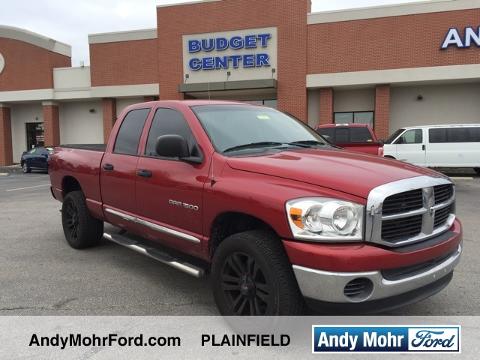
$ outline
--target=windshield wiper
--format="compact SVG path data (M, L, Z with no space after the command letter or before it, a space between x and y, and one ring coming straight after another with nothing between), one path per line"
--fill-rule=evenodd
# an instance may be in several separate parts
M254 148L268 147L281 146L285 144L278 142L254 142L252 143L251 143L240 145L235 146L228 148L222 152L225 153L240 150Z
M307 147L318 146L327 146L327 144L314 140L303 140L299 141L295 141L287 144L290 145L299 146L309 148Z

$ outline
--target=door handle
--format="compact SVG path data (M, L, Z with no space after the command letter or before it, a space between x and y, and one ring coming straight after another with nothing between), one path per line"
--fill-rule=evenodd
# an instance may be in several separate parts
M425 151L426 150L426 146L424 145L422 145L422 151Z
M112 171L114 170L114 166L111 164L108 163L103 165L103 169L106 171Z
M153 175L151 171L142 169L137 171L137 175L142 177L149 178L153 176L151 175Z

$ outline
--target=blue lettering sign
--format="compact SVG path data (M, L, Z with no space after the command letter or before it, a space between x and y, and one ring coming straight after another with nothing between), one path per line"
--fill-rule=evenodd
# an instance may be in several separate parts
M475 28L471 27L465 27L463 35L463 40L461 35L457 29L453 28L449 29L441 46L441 49L446 49L452 46L459 48L469 48L473 44L480 48L480 27Z
M201 51L201 42L197 40L191 40L188 42L189 52L191 53L195 53Z
M212 38L194 39L188 41L188 52L192 54L203 52L207 53L215 51L219 52L231 49L231 50L252 49L267 48L272 35L269 33L262 33L260 34L250 34L243 36L233 36L229 38L223 37ZM223 56L213 56L197 57L190 59L188 65L190 70L194 71L207 70L224 70L232 68L237 69L241 67L246 68L253 68L270 67L270 56L266 53L247 53L247 54ZM475 37L471 37L475 42Z

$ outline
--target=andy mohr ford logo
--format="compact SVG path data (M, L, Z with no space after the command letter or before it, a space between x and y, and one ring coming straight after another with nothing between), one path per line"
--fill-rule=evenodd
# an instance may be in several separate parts
M459 353L461 348L461 326L456 326L337 326L312 326L312 353L337 353L341 352L364 353L385 353L389 352L404 353L412 352L439 353Z

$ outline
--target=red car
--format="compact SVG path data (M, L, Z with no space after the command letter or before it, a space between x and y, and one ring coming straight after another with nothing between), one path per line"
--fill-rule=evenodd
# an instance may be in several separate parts
M347 150L382 156L383 156L383 143L378 140L373 130L369 125L363 124L326 124L317 126L317 132L324 137L330 142Z
M61 216L66 241L74 248L79 249L96 245L103 237L197 277L209 273L212 279L214 298L222 315L287 315L302 314L308 306L326 310L339 308L344 312L370 312L383 310L426 298L444 288L450 281L461 254L462 228L454 213L455 192L453 183L445 176L434 171L378 157L359 155L332 146L305 124L281 112L264 107L232 102L192 101L162 101L139 104L127 107L115 124L106 147L96 146L57 147L50 161L51 190L54 197L63 202ZM119 231L104 232L104 221L114 225Z

